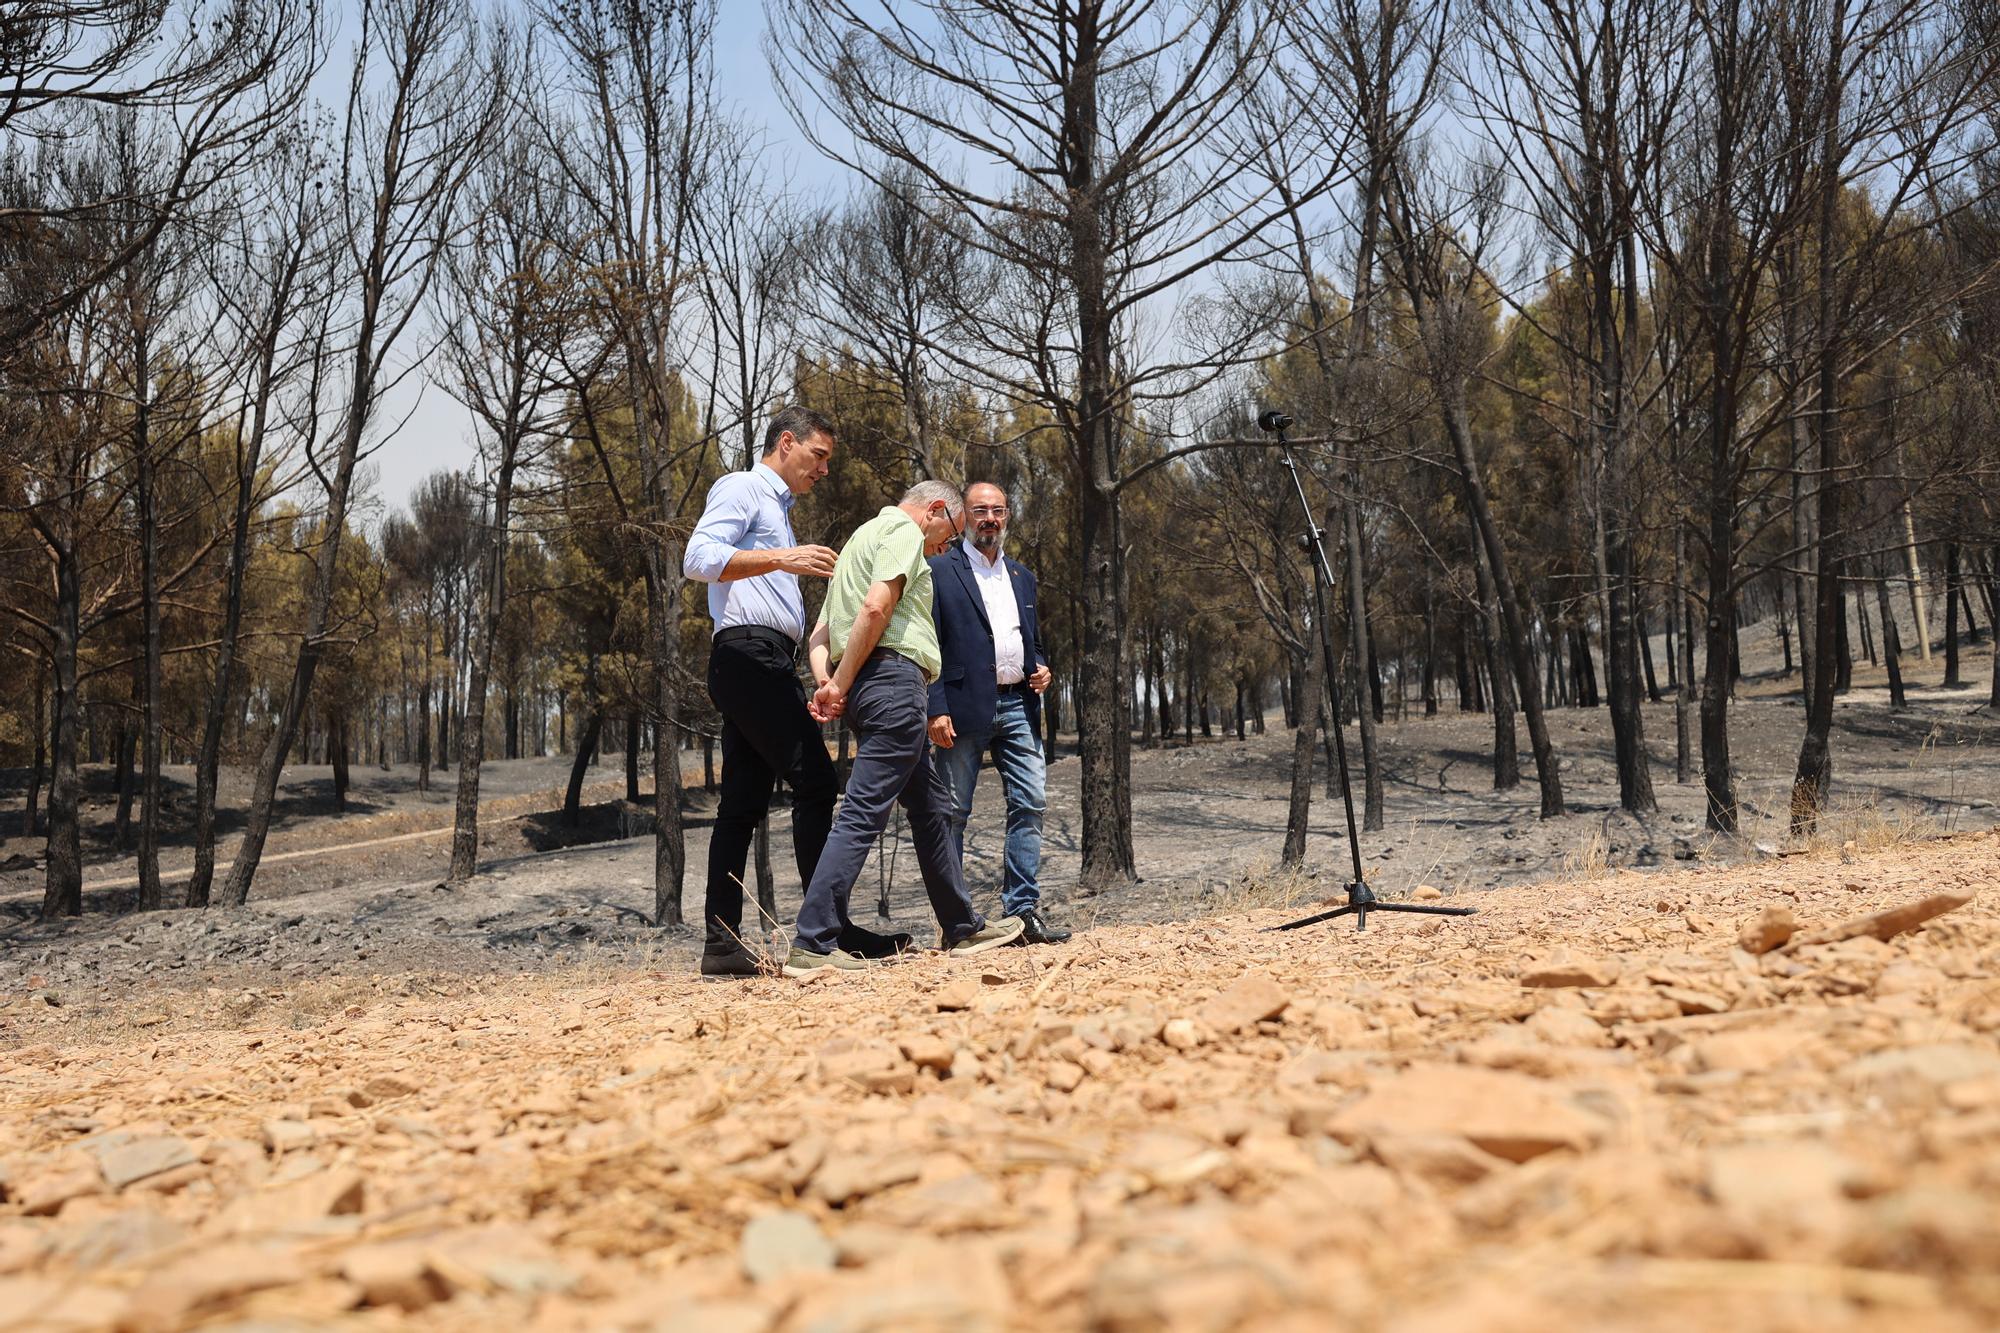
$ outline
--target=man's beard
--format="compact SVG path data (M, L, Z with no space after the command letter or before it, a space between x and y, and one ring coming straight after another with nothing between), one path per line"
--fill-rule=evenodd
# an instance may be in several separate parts
M972 537L972 545L990 560L994 558L1001 549L1004 539L1004 527L991 533L975 530Z

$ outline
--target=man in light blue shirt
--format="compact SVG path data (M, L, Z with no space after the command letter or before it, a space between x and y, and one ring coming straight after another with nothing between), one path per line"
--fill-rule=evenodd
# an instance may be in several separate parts
M821 414L796 404L777 413L766 430L762 459L749 470L726 474L714 483L685 553L684 574L709 584L709 607L715 630L707 677L709 693L723 719L721 792L709 850L701 973L711 976L749 976L758 972L757 959L741 940L744 871L754 831L768 812L775 780L782 774L794 793L792 827L795 858L802 884L810 882L831 827L838 780L796 669L796 651L807 630L799 576L829 577L837 554L824 546L796 544L790 517L793 503L827 473L835 442L833 424ZM895 952L898 940L844 924L842 947L872 955Z
M789 516L797 495L805 493L826 469L824 460L815 460L810 450L791 449L786 457L769 453L748 471L727 473L711 486L701 518L687 545L683 571L690 577L708 583L708 609L717 633L749 625L773 630L797 643L805 637L806 623L799 574L827 577L832 568L820 569L822 554L832 556L828 547L797 547ZM796 481L785 473L804 469L805 475Z

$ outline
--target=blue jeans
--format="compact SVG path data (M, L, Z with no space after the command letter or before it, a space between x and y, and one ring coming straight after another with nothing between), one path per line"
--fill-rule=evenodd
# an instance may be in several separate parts
M1005 690L998 696L993 732L983 735L956 734L952 748L935 748L937 765L952 798L952 829L962 860L964 840L982 757L990 751L1003 785L1006 804L1006 829L1001 911L1008 916L1039 906L1039 873L1045 802L1045 764L1043 751L1028 722L1025 698L1018 692Z
M906 812L923 882L947 946L979 932L986 923L971 904L963 883L959 850L950 829L950 799L933 766L926 741L928 693L923 675L915 661L879 647L857 672L849 692L846 716L858 742L846 787L826 843L807 886L794 930L794 944L823 955L837 948L853 885L899 802Z

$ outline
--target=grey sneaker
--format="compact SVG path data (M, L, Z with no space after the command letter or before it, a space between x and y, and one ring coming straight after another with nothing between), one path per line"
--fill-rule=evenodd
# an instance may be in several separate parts
M826 969L849 971L867 970L870 963L838 948L827 954L816 953L795 945L791 949L782 969L782 974L787 977L802 977L814 972Z
M1025 926L1018 917L1008 916L991 920L978 932L948 947L947 953L955 957L975 955L1013 943L1022 936Z

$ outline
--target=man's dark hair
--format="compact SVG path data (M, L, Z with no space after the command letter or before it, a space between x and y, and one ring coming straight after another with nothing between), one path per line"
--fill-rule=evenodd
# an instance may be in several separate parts
M767 456L774 451L781 435L788 432L802 442L816 435L824 435L829 440L836 438L833 422L823 414L802 405L794 404L781 409L770 421L764 437L763 454Z

